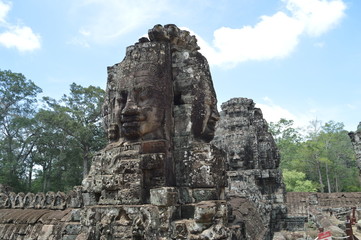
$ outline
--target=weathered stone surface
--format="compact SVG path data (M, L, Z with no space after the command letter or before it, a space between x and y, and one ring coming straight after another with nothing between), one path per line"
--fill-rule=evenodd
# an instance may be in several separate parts
M330 210L334 214L338 214L343 213L345 217L351 210L353 206L358 208L356 209L361 209L361 192L350 192L328 193L304 193L290 192L286 194L287 198L287 208L289 209L288 214L291 216L307 216L310 208L315 208L320 211L324 211L330 213Z
M360 122L357 128L357 131L355 132L350 132L349 135L351 139L352 145L353 143L354 150L356 154L356 162L360 172L361 172L361 122Z
M288 218L284 220L284 229L291 231L298 230L302 230L307 227L307 232L312 232L312 230L318 232L318 228L323 228L332 231L333 236L337 236L341 237L345 235L346 224L345 226L346 218L352 216L352 212L355 211L355 216L357 220L361 214L361 192L324 193L303 193L291 192L286 194L287 198ZM307 222L308 220L308 224L304 224Z
M61 210L41 209L2 209L0 212L0 233L1 239L7 240L8 239L67 239L67 235L75 235L75 233L80 231L80 223L72 222L63 222L62 219L72 212L70 209L62 211Z
M176 189L172 187L162 187L164 188L159 188L151 189L150 192L150 203L157 206L172 206L177 204L178 202L178 193Z
M225 150L228 155L229 170L266 169L277 169L279 164L280 158L278 151L272 136L268 130L268 126L259 108L255 108L255 104L252 99L242 98L234 98L222 104L221 120L217 126L216 136L213 143Z
M105 124L108 133L109 145L95 156L89 174L83 181L83 195L84 207L81 219L83 230L82 239L207 239L230 239L232 232L227 226L227 208L224 199L224 189L226 185L225 153L208 143L214 138L215 125L219 117L216 106L216 98L207 61L199 52L195 37L173 25L157 25L148 32L149 39L143 38L133 46L128 47L123 61L108 68L108 76L106 100L103 107Z
M218 122L215 137L212 142L227 153L227 165L228 187L226 190L226 195L233 213L230 217L230 222L234 225L244 230L246 239L272 239L274 231L279 230L281 219L285 218L286 208L284 201L285 188L282 182L282 176L280 170L278 169L280 157L272 135L268 131L268 127L267 123L263 118L261 110L255 107L253 100L245 98L234 98L222 104L221 120Z

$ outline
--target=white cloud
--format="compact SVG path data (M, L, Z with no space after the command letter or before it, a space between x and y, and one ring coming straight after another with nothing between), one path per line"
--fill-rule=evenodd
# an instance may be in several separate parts
M5 19L11 7L11 5L9 4L3 3L5 2L0 1L0 23L5 23Z
M330 1L324 0L283 0L287 5L287 9L292 13L293 17L301 22L305 25L305 31L308 35L313 36L318 36L328 31L336 25L344 15L346 7L342 0L334 0Z
M22 52L26 51L30 51L41 48L40 47L40 36L36 34L34 34L31 28L27 27L21 27L17 26L11 28L7 31L0 33L0 44L1 44L8 48L14 47L18 49L18 50Z
M256 107L261 109L264 117L267 121L268 123L271 122L277 122L282 118L289 120L293 120L294 122L294 126L300 128L304 128L309 125L309 122L315 118L314 114L308 113L300 113L302 114L293 113L281 106L274 103L270 98L266 97L265 97L263 103L256 103Z
M7 47L5 48L10 48L14 47L21 52L32 51L41 47L40 40L40 36L34 33L30 27L26 26L14 25L6 21L6 17L11 8L11 5L5 3L0 0L0 40L0 45Z
M225 27L217 29L214 33L214 38L212 46L206 43L204 40L200 39L199 44L203 53L213 65L228 66L233 66L241 62L252 60L267 60L287 57L295 49L298 44L302 34L313 37L316 37L328 31L338 24L344 15L346 7L342 0L282 0L285 4L285 11L279 11L271 16L264 16L260 17L260 21L254 26L245 26L239 29L233 29Z
M303 32L303 25L298 21L281 12L277 12L276 14L270 17L268 16L262 16L260 21L255 27L247 26L240 29L234 29L223 27L214 31L214 40L213 44L215 48L214 58L210 59L211 63L217 65L241 62L251 60L267 60L275 58L282 58L287 56L295 47L298 43L298 36Z
M155 19L168 10L169 1L165 0L110 0L106 1L102 0L83 0L75 3L74 2L73 11L75 17L79 15L85 19L79 19L83 22L80 27L79 32L80 36L76 37L86 41L90 40L90 41L98 43L107 43L115 39L144 24L147 24ZM91 13L86 17L80 13L84 11Z
M272 100L267 97L264 98L265 103L256 103L256 107L260 108L262 111L264 118L269 122L277 122L282 118L293 120L297 119L296 118L296 116L294 115L286 109L278 105L274 104Z
M317 37L328 31L338 24L344 15L346 6L342 0L280 0L283 4L283 9L268 16L261 16L259 22L253 26L246 26L236 29L222 27L214 31L214 38L212 43L208 43L198 36L198 41L202 51L212 65L217 65L225 67L231 67L241 62L253 60L260 61L287 57L294 51L298 44L302 35ZM72 10L74 17L79 19L75 22L80 22L79 31L70 43L87 46L91 43L108 43L141 26L145 25L172 11L172 2L168 0L110 0L106 1L100 0L82 0L75 2ZM88 12L87 17L81 12Z

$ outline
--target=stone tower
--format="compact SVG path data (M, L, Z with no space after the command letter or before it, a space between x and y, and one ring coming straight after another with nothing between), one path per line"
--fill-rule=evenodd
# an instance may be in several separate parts
M216 106L216 98L207 61L199 52L195 37L173 25L157 25L149 31L149 38L141 38L135 45L128 47L123 61L108 68L108 77L104 111L105 127L108 133L109 145L95 156L89 174L83 181L83 191L84 207L82 220L83 230L82 237L86 239L231 239L232 233L227 226L227 207L224 194L226 184L225 153L208 143L214 138L215 126L219 116Z
M285 203L285 189L282 179L282 175L279 168L280 156L273 138L268 129L268 125L263 116L261 109L255 107L255 104L252 99L242 98L234 98L222 104L221 120L218 123L215 137L212 143L227 152L227 165L228 187L226 190L227 201L232 211L229 216L231 225L236 226L240 226L243 230L245 239L260 239L269 240L273 238L273 233L281 228L280 224L286 216L287 209Z

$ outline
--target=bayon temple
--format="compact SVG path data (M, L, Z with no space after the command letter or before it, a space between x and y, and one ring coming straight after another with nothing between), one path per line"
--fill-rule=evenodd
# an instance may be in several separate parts
M165 26L157 25L148 31L148 35L126 49L126 56L121 62L109 67L105 101L103 107L104 124L108 139L108 145L94 156L89 173L80 186L67 193L14 193L2 185L0 192L0 239L37 239L90 240L94 239L109 240L132 239L136 240L187 239L201 240L210 239L262 239L269 240L274 239L275 233L284 230L293 231L303 229L303 224L310 216L309 206L322 207L328 197L316 194L292 195L287 196L279 167L280 156L260 109L256 108L252 99L234 98L222 104L220 114L217 109L217 101L207 60L199 51L196 38L186 31L170 24ZM360 132L351 134L356 150L360 153ZM342 201L343 205L359 205L359 197L355 195L348 203ZM336 202L343 199L341 195L333 198Z

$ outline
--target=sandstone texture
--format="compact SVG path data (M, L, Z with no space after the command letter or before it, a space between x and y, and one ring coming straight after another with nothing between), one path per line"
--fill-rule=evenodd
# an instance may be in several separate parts
M273 233L281 228L281 220L285 218L287 210L284 203L285 197L285 190L280 170L278 169L280 157L272 135L268 131L268 127L267 123L264 119L260 109L255 107L253 100L245 98L234 98L222 104L221 118L217 125L216 133L213 142L216 146L224 150L227 154L227 165L228 187L226 190L226 194L230 209L232 210L230 217L230 224L239 226L244 229L246 239L272 239Z
M68 240L75 239L81 232L82 227L80 222L81 208L83 206L81 189L78 187L66 194L60 192L56 193L52 192L35 194L31 193L26 194L22 193L15 194L14 192L9 192L6 187L0 185L0 239L66 239Z
M356 154L356 162L358 167L361 173L361 122L360 122L357 128L357 131L355 132L350 132L349 135L350 138L354 148L354 150Z
M301 231L305 234L314 238L317 236L318 230L320 227L325 231L331 231L333 237L345 237L348 226L351 226L351 221L355 221L361 217L361 192L325 193L305 193L291 192L286 194L287 201L288 215L287 221L284 222L283 230L295 231L296 230ZM357 225L353 227L355 235L359 236L359 232L356 232L357 228Z
M213 139L216 121L220 118L216 108L216 97L206 59L199 53L195 38L186 31L182 31L174 25L157 25L148 32L149 39L143 38L136 44L127 48L126 56L122 62L108 68L107 96L104 106L105 127L108 131L109 145L96 156L88 176L83 180L83 192L84 204L82 222L84 239L231 239L234 233L227 226L227 206L224 195L224 189L226 185L225 153L208 143Z

